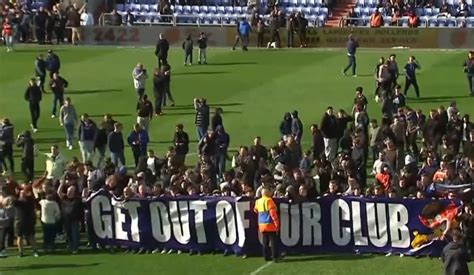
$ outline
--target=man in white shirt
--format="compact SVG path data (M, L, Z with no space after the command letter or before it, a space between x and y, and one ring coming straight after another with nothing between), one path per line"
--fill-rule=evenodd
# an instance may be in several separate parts
M142 63L138 63L134 69L132 73L133 80L134 84L134 87L136 90L138 98L138 101L142 101L141 100L145 92L145 84L146 80L148 77L147 72Z
M94 24L94 19L93 14L88 11L87 8L84 8L83 12L82 12L80 17L81 21L81 26L93 26Z
M59 181L63 175L65 170L66 165L66 161L60 153L57 145L53 145L52 147L51 145L51 153L46 153L42 154L47 157L46 162L46 170L47 174L46 178L49 180L55 181Z

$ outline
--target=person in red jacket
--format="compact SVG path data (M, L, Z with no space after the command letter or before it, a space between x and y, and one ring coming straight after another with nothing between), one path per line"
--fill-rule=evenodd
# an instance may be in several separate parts
M13 30L12 25L10 22L9 18L5 18L5 19L2 25L2 35L6 44L7 52L9 52L13 51Z
M262 234L263 250L263 255L266 262L273 259L274 263L278 261L277 248L277 233L279 230L279 219L276 206L271 196L271 191L266 188L262 188L262 196L260 199L256 200L254 210L258 215L258 222L259 230ZM269 256L269 252L271 246L271 259Z

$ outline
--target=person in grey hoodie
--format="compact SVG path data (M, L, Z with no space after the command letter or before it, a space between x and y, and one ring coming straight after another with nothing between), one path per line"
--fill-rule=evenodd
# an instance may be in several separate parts
M71 102L71 98L67 97L64 102L63 106L60 108L59 117L59 122L62 127L64 127L66 135L66 145L70 151L71 150L73 149L72 143L73 145L74 132L75 126L78 122L78 118L76 110L74 106Z
M0 258L6 257L6 244L5 246L6 240L7 235L10 235L8 237L13 240L14 236L13 235L13 229L14 207L12 207L12 202L13 202L11 197L0 197Z
M188 34L185 40L183 41L182 46L185 56L184 62L184 66L188 66L187 65L191 66L192 64L193 45L193 40L192 42L191 34ZM189 58L189 62L188 64L188 60Z

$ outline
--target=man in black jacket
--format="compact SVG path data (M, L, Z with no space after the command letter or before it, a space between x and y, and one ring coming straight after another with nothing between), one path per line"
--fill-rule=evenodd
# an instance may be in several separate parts
M300 144L301 139L303 134L303 126L301 121L298 116L298 112L296 110L291 113L292 119L292 123L291 127L292 131L292 134L295 139L296 143Z
M176 125L176 130L175 132L173 141L174 141L176 156L176 162L178 162L182 165L184 165L186 156L189 150L189 137L187 133L182 129L184 128L183 124L180 124Z
M1 148L3 152L3 164L4 168L5 166L5 171L8 171L7 166L6 159L8 159L10 166L10 170L13 174L14 170L13 145L14 141L14 126L10 121L8 118L4 118L1 124L0 125L0 140L4 143ZM1 166L2 164L2 163L0 163Z
M198 140L200 141L203 137L207 135L207 131L209 126L209 107L206 100L207 99L201 98L202 99L194 98L194 107L196 111L195 122Z
M215 132L218 126L222 126L223 128L223 120L221 114L223 113L223 109L219 107L215 108L215 113L211 120L211 129Z
M314 124L313 124L310 129L311 130L312 138L312 146L313 156L314 160L319 160L324 153L324 148L325 148L323 135L322 134L320 130L318 129L318 125Z
M40 116L40 102L42 99L42 93L40 88L38 87L34 78L30 79L29 84L24 96L25 100L29 102L29 107L32 121L31 126L33 133L36 133L38 130L37 126L37 122Z
M165 67L162 67L161 70L155 67L153 81L154 86L155 106L155 115L158 116L163 115L162 110L163 99L165 95L166 89L165 91L166 85L166 75L170 73L166 70L165 72Z
M48 50L48 54L46 60L47 68L49 72L50 76L50 78L53 78L53 74L55 73L59 73L60 68L61 64L59 56L55 54L52 50Z
M25 131L17 137L16 145L22 148L21 165L21 169L23 174L24 174L28 181L32 181L34 174L34 140L32 139L30 131Z
M325 150L325 154L328 160L332 162L335 159L338 147L337 140L337 122L333 112L333 107L328 107L326 112L323 117L321 123L321 131L323 135L324 139Z
M37 41L40 44L44 44L45 40L46 30L46 25L48 18L48 14L45 12L43 7L41 6L38 10L36 14L35 13L34 21L36 29L36 33Z
M164 38L162 33L159 34L159 39L156 45L155 52L156 57L157 55L158 61L158 67L160 68L164 65L168 64L167 60L169 47L169 42Z
M36 76L39 80L39 85L41 89L42 92L45 93L44 86L46 75L46 69L47 65L42 54L41 54L36 58L35 65L35 72Z
M152 120L153 116L153 107L152 103L148 100L148 98L146 94L144 94L141 100L137 104L137 122L140 126L140 127L146 131L148 131L149 126L149 122Z
M52 113L51 117L55 119L56 113L57 104L62 105L64 101L64 89L68 87L68 81L63 78L63 77L59 76L59 73L54 73L49 85L53 94L53 102Z

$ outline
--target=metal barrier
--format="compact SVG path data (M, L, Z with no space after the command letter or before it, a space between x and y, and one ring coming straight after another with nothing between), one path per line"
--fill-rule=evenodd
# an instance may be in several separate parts
M149 13L139 13L134 15L135 21L132 25L142 26L147 25L151 26L156 25L181 26L219 26L223 27L228 26L236 26L237 22L244 18L248 19L250 22L251 14L233 15L213 14L213 15L185 14L163 15L156 13L151 14ZM99 18L99 25L103 26L106 25L110 25L110 17L113 15L109 13L103 13ZM265 25L268 26L270 22L270 15L261 16ZM316 20L313 27L318 27L325 26L320 24L319 20ZM127 25L124 19L127 13L121 13L123 25Z
M455 26L429 26L431 18L421 17L417 18L421 21L417 27L426 28L432 27L447 28L459 28L462 23L466 24L467 21L466 18L455 18L449 17L451 18L441 16L436 19L454 20L456 22ZM339 23L339 27L368 27L365 22L370 22L370 17L364 18L354 18L344 17L346 18L341 18ZM407 26L403 26L403 22L408 18L406 17L401 17L394 20L391 18L390 24L386 26L386 21L384 20L381 27L409 27ZM362 22L359 24L348 26L345 24L349 21L354 22ZM395 22L395 25L390 25Z

